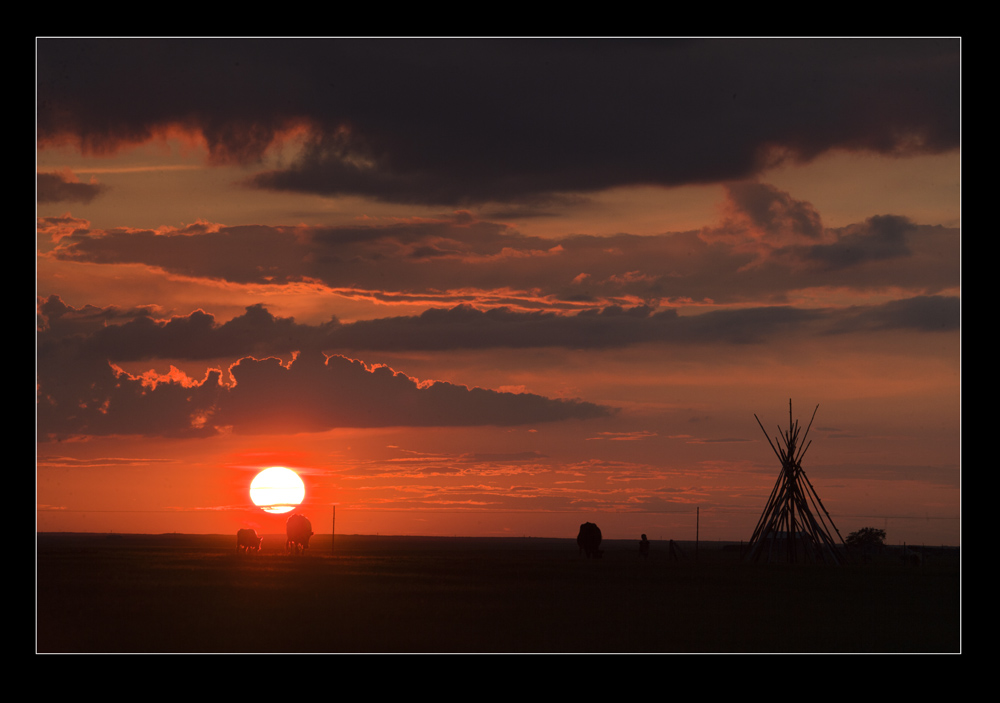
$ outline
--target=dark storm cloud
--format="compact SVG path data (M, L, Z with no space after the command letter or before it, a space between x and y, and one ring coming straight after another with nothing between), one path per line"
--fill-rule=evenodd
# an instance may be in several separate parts
M57 242L63 237L75 232L82 233L89 232L90 222L85 219L72 217L68 212L62 216L37 218L36 231L39 238L47 237L53 242Z
M252 162L285 130L306 126L309 146L298 161L282 169L257 174L251 181L258 187L333 195L354 194L395 202L450 204L488 202L540 203L547 195L635 184L673 185L747 179L782 158L807 160L832 149L865 150L894 155L948 150L959 147L960 42L956 39L667 40L349 40L43 39L38 42L38 139L44 143L69 138L91 152L108 152L122 145L139 143L174 125L202 132L216 162Z
M38 366L38 395L36 421L37 436L40 441L90 435L138 435L176 437L206 437L218 431L205 421L217 407L224 393L219 370L211 370L202 381L191 384L166 379L153 385L147 379L132 376L99 358L78 355L70 346L56 346L43 353L39 349Z
M953 331L960 329L961 311L961 300L956 297L932 296L921 296L908 299L891 301L879 306L867 307L851 307L841 313L841 318L831 331L839 333L863 330L881 330L906 329L924 332Z
M803 255L804 260L818 263L827 269L841 269L871 261L904 257L912 254L906 240L917 230L917 226L905 217L888 215L869 218L863 225L856 225L841 231L836 242L828 245L816 245L807 249Z
M809 322L822 323L831 312L780 307L718 311L682 317L672 308L656 312L646 305L627 308L616 306L570 314L513 311L508 308L498 308L482 311L463 305L448 310L431 308L420 315L360 321L342 326L329 340L347 349L384 350L422 350L555 347L575 349L604 349L625 347L646 342L732 344L761 342L783 332L809 329Z
M71 174L38 172L36 176L36 197L38 203L67 202L79 202L85 204L90 203L93 199L106 190L106 186L95 183L82 183L75 179Z
M812 247L828 238L822 224L820 215L811 203L799 200L769 184L757 182L738 182L725 184L726 200L723 204L723 216L719 224L705 227L699 233L704 241L721 246L733 255L745 256L746 263L740 267L740 271L751 269L759 272L762 268L772 275L777 272L775 264L788 271L801 268L803 247ZM813 264L809 268L814 270L818 267Z
M547 312L517 312L505 307L481 311L466 304L447 309L430 309L417 316L406 316L359 321L342 327L330 340L349 349L405 349L442 350L456 348L515 348L536 347L605 348L617 347L654 339L662 334L663 325L649 322L653 309L643 306L627 309L613 307L570 315ZM672 310L657 314L657 321L676 319L676 313Z
M245 314L219 325L204 311L158 320L147 310L124 311L116 308L72 308L54 295L40 302L37 344L38 432L41 439L91 435L132 434L156 436L210 436L226 428L239 433L315 432L340 427L512 425L609 416L613 409L589 403L460 386L441 381L420 383L385 366L367 368L362 362L338 356L328 358L317 350L323 345L336 346L337 321L317 326L300 325L290 318L276 318L260 305L248 307ZM235 385L225 385L222 371L211 369L203 379L192 379L180 372L132 374L115 365L119 362L158 359L218 359L224 356L240 360L228 369ZM288 365L273 357L259 359L247 354L291 353L300 352Z
M369 368L359 361L337 356L326 358L317 352L305 352L286 368L275 358L260 360L245 358L230 370L235 381L224 409L214 419L219 425L233 425L235 431L269 432L319 431L336 427L517 425L558 420L606 417L612 414L609 408L579 401L555 400L531 394L515 394L438 382L422 384L385 366Z
M464 349L557 348L586 349L614 349L642 343L736 345L764 343L780 337L906 329L929 332L957 330L960 322L960 299L953 297L923 296L872 306L856 306L843 309L803 309L781 306L712 311L696 315L679 316L673 308L655 312L648 306L625 308L615 306L572 314L545 312L518 312L505 307L481 310L463 304L449 309L430 309L417 316L402 316L342 324L335 320L315 326L296 323L292 318L276 318L261 305L249 306L244 314L222 324L216 323L213 316L200 310L187 315L156 320L146 311L137 311L126 322L124 311L87 307L74 311L54 295L40 304L41 329L38 335L39 370L51 369L55 359L61 359L60 372L73 367L64 362L67 354L96 365L158 359L189 360L276 356L304 349L384 351L443 351ZM70 325L64 319L86 318L88 324ZM60 316L49 316L43 311L60 310Z
M803 237L807 239L817 240L822 236L823 230L820 216L810 203L796 200L786 193L769 184L754 182L741 182L726 185L731 210L740 214L746 222L748 229L759 230L764 239L781 239L787 237Z
M53 254L58 258L86 263L141 263L157 267L174 274L244 283L283 283L300 279L304 272L309 270L301 259L308 252L297 246L294 230L259 226L238 226L209 231L180 231L164 234L151 230L113 229L98 231L79 230L62 238Z
M45 330L51 338L64 338L72 335L93 333L105 328L108 322L119 321L129 321L138 316L146 314L145 311L139 310L128 311L115 307L100 308L92 305L86 305L78 309L67 305L56 295L52 295L44 300L40 300L38 306L38 327Z
M272 434L319 432L340 427L437 426L520 425L564 420L609 417L614 409L578 400L552 399L528 393L515 394L436 381L420 382L385 366L367 367L364 363L340 356L328 357L314 350L303 351L287 366L278 359L244 357L229 368L235 385L223 385L221 371L211 368L201 382L179 373L133 375L98 357L77 353L65 345L54 345L39 353L37 432L40 441L88 435L130 435L204 437L227 431L248 434Z
M123 322L124 314L115 315L119 324L102 324L89 330L89 334L74 339L83 355L121 362L155 359L183 360L233 358L248 355L265 356L281 354L304 348L318 348L330 335L329 329L337 327L339 323L332 321L326 325L312 326L299 325L291 318L276 318L260 304L247 307L245 313L223 324L217 324L211 314L198 310L186 315L157 320L142 311ZM67 333L78 329L64 324L61 318L50 318L49 327L39 335L39 349L42 354L53 344L65 344ZM41 306L44 310L63 305L57 296L52 296ZM104 318L113 315L110 309Z

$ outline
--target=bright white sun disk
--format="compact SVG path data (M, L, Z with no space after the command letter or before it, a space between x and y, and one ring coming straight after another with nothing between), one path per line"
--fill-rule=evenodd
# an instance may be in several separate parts
M304 483L295 472L285 467L275 466L263 470L253 479L250 489L250 495L254 504L271 513L284 513L292 510L303 501L305 493Z

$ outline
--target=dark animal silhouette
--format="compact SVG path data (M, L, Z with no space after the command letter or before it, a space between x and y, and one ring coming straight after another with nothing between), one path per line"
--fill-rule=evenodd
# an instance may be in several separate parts
M650 544L647 538L646 534L641 534L641 540L639 546L640 555L644 558L648 558L649 554Z
M904 545L902 556L903 563L908 566L922 566L923 562L923 557L921 553L910 549Z
M237 534L237 553L260 552L262 541L262 537L258 536L254 529L240 529Z
M581 553L585 553L588 558L600 558L604 552L599 549L602 539L602 535L598 526L594 523L586 522L580 526L580 530L577 538L577 542Z
M286 551L297 554L301 553L308 547L310 537L314 534L310 522L305 516L298 514L294 514L288 518L286 525Z

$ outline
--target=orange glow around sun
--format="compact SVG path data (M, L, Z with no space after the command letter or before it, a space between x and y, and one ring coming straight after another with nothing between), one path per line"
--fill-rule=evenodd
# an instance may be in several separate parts
M271 513L285 513L292 510L303 501L305 493L304 483L295 472L285 467L275 466L261 471L252 481L250 489L250 497L254 504Z

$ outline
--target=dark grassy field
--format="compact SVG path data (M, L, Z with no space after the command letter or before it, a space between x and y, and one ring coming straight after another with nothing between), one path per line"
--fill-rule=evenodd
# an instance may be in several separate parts
M336 553L331 553L330 536L318 536L304 557L282 555L283 537L266 535L261 555L237 557L235 536L38 534L37 539L37 652L686 652L960 652L960 586L958 549L929 556L924 566L906 568L891 558L863 566L840 567L742 564L737 551L723 551L718 544L701 544L696 562L693 545L685 545L686 560L669 561L665 544L655 542L648 562L639 559L636 542L605 541L603 560L580 558L574 540L336 536Z

